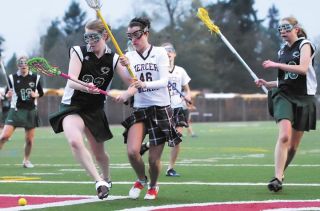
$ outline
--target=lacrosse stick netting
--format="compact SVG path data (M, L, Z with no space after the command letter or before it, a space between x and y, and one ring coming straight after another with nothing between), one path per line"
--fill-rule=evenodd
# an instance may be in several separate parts
M197 14L197 15L202 22L208 27L210 31L216 33L222 40L227 46L231 51L239 60L247 70L250 74L254 81L258 80L258 78L256 75L242 58L235 49L225 37L221 32L218 26L213 23L208 14L207 10L206 10L203 8L199 8ZM261 86L262 90L266 93L268 92L267 88L265 86Z
M39 72L45 75L50 76L60 76L66 79L70 80L74 82L82 85L88 88L92 88L93 87L89 84L85 82L74 78L60 71L58 67L54 67L50 65L46 59L41 57L36 57L27 61L28 66L31 71L34 72ZM101 94L103 94L109 96L108 92L104 91L105 90L98 89L97 91Z

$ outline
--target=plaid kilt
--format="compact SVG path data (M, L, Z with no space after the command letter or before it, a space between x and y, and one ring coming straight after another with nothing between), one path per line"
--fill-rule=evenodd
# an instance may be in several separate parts
M81 117L84 122L85 125L90 131L95 138L97 142L103 142L108 140L112 138L113 136L110 130L107 118L103 109L84 109L77 106L73 106L62 104L60 104L60 106L59 111L49 115L49 121L55 133L58 133L63 132L62 122L65 117L69 115L76 114L77 114Z
M302 96L290 95L284 92L277 88L268 92L268 106L270 115L278 122L283 119L287 119L291 121L293 128L299 131L307 131L316 129L316 108L315 97L306 95L307 96Z
M174 108L174 116L173 114L174 121L176 125L176 127L189 127L187 119L187 116L185 116L185 112L183 108L181 107L177 107L179 108Z
M149 139L150 145L156 146L165 143L167 140L168 146L173 147L181 142L181 134L178 133L175 128L176 127L173 118L173 112L170 106L159 107L161 106L152 106L147 108L135 108L130 116L124 121L122 123L126 130L123 134L125 144L127 141L127 134L130 127L134 124L139 122L143 122L146 129L145 133L149 135Z

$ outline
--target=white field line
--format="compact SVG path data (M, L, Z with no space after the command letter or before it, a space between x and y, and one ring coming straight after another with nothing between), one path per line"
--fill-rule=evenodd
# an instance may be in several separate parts
M319 211L320 209L320 207L302 207L298 208L281 208L267 209L261 211Z
M253 183L241 182L202 182L194 181L192 182L160 182L157 184L162 185L193 185L214 186L265 186L268 184L264 182ZM12 183L33 184L90 184L90 185L95 183L88 181L24 181L4 180L0 180L0 184L3 183ZM320 187L320 183L287 183L284 185L289 186L293 186L312 187ZM111 183L121 185L131 185L133 181L120 181L116 182L114 181Z
M319 202L320 200L320 199L316 199L314 200L275 200L255 201L243 201L223 202L219 202L205 203L201 203L181 204L174 204L157 206L153 206L139 207L126 209L118 210L119 211L146 211L159 209L178 208L185 207L189 207L198 206L196 207L215 205L220 205L239 204L244 204L263 203L277 203L282 202L280 203L301 202ZM272 211L276 210L277 211L279 210L277 209L272 209ZM292 209L292 208L287 209L291 211ZM294 211L296 209L294 208L293 208Z
M94 196L92 195L51 195L35 194L17 194L19 195L15 194L0 194L0 197L17 197L15 196L24 197L48 197L63 198L67 198L65 197L72 198L81 198L79 197L86 198L91 198Z
M98 199L97 196L88 196L89 197L91 198L86 199L78 199L60 202L46 203L45 204L33 205L19 206L1 209L0 210L3 211L13 211L28 210L45 208L54 207L83 204L88 203L98 202L115 200L129 198L126 196L108 196L108 198L103 200ZM24 195L0 194L0 196L28 196L33 197L31 196L40 197L72 197L76 198L81 197L87 197L87 196L77 195L78 196L72 195L62 195L64 196L58 195Z
M176 165L179 166L187 166L212 167L274 167L274 164L207 164L190 162L181 163L183 162L177 162ZM35 166L44 167L80 167L79 165L75 164L35 164ZM320 164L291 164L290 167L320 167ZM122 164L111 164L110 167L113 168L131 168L130 164L128 163L124 163ZM21 166L21 164L0 164L0 166ZM167 162L163 162L162 161L163 165L168 164Z
M63 175L63 173L55 173L43 172L45 173L37 172L39 173L35 172L33 173L23 173L23 175L27 175L28 176L33 175L31 176L36 175Z

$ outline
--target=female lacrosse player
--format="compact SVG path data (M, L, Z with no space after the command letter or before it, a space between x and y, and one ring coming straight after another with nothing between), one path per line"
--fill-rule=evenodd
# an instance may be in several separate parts
M36 99L44 95L43 90L40 81L40 75L35 74L29 71L27 64L27 56L21 56L17 60L18 71L14 74L9 75L9 88L6 94L6 98L11 100L10 105L10 109L7 116L3 130L0 136L0 150L5 142L9 140L16 128L17 127L21 127L25 128L25 145L24 152L23 167L28 168L33 168L34 166L30 161L30 157L34 141L35 131L35 127L39 127L39 121L37 113L36 104Z
M275 87L269 93L269 107L270 113L275 119L278 124L279 133L275 149L275 177L268 183L268 190L276 192L282 189L284 171L288 166L292 160L296 152L305 131L314 130L316 127L316 109L314 96L316 92L317 84L315 72L313 66L313 57L315 52L315 48L307 38L306 34L296 19L292 17L288 17L282 19L278 28L279 32L285 43L278 53L279 62L275 62L268 60L264 61L262 65L266 69L270 69L274 68L278 69L278 76L277 81L267 81L260 79L256 81L258 86L264 85L270 88Z
M84 41L88 44L84 46L73 46L70 50L69 75L90 84L93 88L88 88L70 80L67 83L60 107L59 112L51 115L50 120L53 130L57 133L63 131L68 141L75 159L80 163L90 176L94 179L98 197L102 199L107 197L111 186L109 167L109 156L104 149L104 141L111 139L112 136L104 110L105 96L97 92L97 88L105 90L110 86L115 70L125 82L130 76L125 72L125 68L118 63L119 56L111 51L106 42L109 38L102 22L98 20L94 20L87 23L85 27ZM92 157L84 142L84 135L86 136L92 152L103 174L99 174Z
M129 197L135 199L139 197L141 191L147 184L147 179L145 169L145 165L140 154L141 145L145 135L148 134L150 143L149 160L149 166L150 180L149 187L144 199L153 199L157 198L159 188L157 182L161 168L161 157L165 142L169 141L169 146L173 147L181 142L172 119L173 112L170 106L170 97L167 85L168 85L169 60L166 52L163 47L156 47L150 44L148 40L149 39L150 21L145 18L133 18L129 24L127 32L127 36L131 41L136 51L127 52L125 56L120 58L121 65L129 65L129 60L137 80L132 83L127 92L126 92L117 99L125 102L132 94L132 87L136 88L134 95L133 113L121 124L126 128L125 137L125 141L127 145L128 158L138 178L129 192Z
M171 99L171 106L174 111L174 120L176 125L176 129L181 135L182 133L183 127L188 127L188 118L184 112L184 105L186 101L191 102L191 97L189 85L188 85L191 79L186 72L184 68L181 67L174 64L175 59L176 55L176 51L171 43L163 43L162 46L166 49L170 64L169 75L169 84L168 86ZM174 166L178 156L180 149L180 143L171 148L168 168L166 172L166 176L170 176L174 177L181 176L174 170ZM147 142L142 145L140 152L142 154L149 149L149 142ZM180 94L184 89L184 99Z

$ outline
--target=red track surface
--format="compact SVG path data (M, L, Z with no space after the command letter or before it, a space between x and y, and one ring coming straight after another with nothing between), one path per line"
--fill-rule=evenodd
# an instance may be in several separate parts
M49 203L65 201L74 200L86 199L89 197L76 197L78 198L72 197L57 197L49 196L45 197L33 196L23 196L27 201L27 205L35 205ZM7 208L14 207L18 206L18 200L22 197L16 196L0 196L0 209L3 208Z

